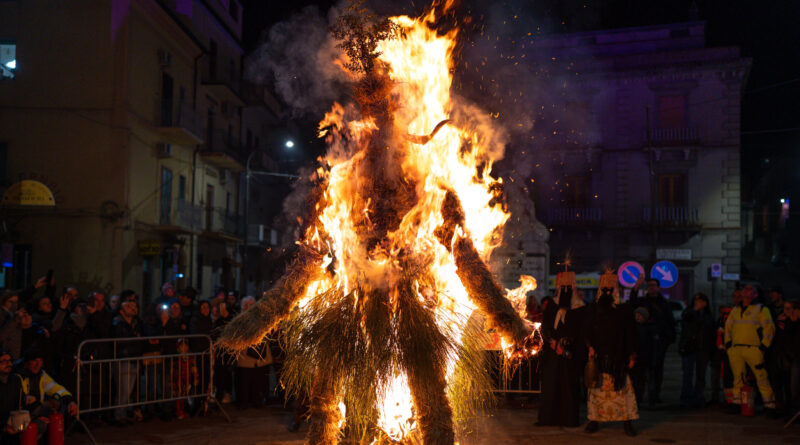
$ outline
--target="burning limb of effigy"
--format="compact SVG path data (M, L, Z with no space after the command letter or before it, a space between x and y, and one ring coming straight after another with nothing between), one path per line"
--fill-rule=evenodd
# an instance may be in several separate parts
M492 153L487 132L494 132L484 115L457 106L450 95L452 59L457 29L443 34L436 30L436 10L448 9L442 4L421 18L397 17L382 20L355 4L341 16L332 32L343 51L342 67L352 78L354 104L335 105L319 125L330 149L312 179L318 184L314 214L299 241L300 251L282 279L250 310L238 316L224 330L218 344L229 351L237 353L258 342L282 321L287 355L282 380L290 393L307 394L311 402L309 444L363 443L453 444L460 428L491 394L482 344L484 327L473 314L479 312L502 337L510 355L536 354L538 348L531 325L525 323L485 263L500 240L508 216L501 199L502 180L491 177ZM513 295L519 297L536 287L530 276Z

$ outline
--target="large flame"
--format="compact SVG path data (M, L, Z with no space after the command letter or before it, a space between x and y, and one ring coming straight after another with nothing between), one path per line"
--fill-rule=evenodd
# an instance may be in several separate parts
M453 257L435 236L434 230L443 223L441 211L446 189L453 190L461 201L465 215L465 230L485 261L500 241L502 228L510 215L494 202L494 191L502 180L490 177L491 161L487 153L498 152L497 147L486 147L486 129L469 128L465 123L451 122L443 127L425 145L403 140L402 174L414 185L417 200L396 228L386 236L388 241L371 248L359 239L358 227L375 216L367 211L372 196L364 196L355 175L358 162L366 156L366 148L360 142L378 130L373 119L361 117L353 105L344 106L336 103L320 124L320 137L326 137L329 149L317 174L327 185L318 213L320 223L311 225L304 241L330 254L323 268L335 268L335 273L309 286L305 302L327 288L338 286L347 293L357 288L356 282L368 281L391 283L394 279L398 252L422 252L429 257L433 286L416 283L417 298L434 303L439 326L460 340L467 320L475 309L457 275ZM441 35L427 26L436 19L432 12L416 20L405 16L390 18L401 29L396 38L379 42L380 60L386 63L398 107L394 112L394 122L400 134L427 135L443 120L451 118L455 106L450 93L452 78L452 57L456 42L457 30ZM414 425L413 405L405 375L399 374L379 395L380 427L392 440L399 441ZM448 378L454 371L456 357L447 364ZM335 126L339 131L328 131Z

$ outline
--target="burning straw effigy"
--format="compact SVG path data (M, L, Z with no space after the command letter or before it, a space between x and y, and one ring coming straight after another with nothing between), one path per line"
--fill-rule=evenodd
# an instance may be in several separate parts
M353 80L353 104L335 105L319 126L330 148L312 179L318 186L314 214L306 222L298 253L284 276L254 306L226 325L218 344L235 354L259 342L281 323L287 356L281 380L291 394L308 395L311 402L309 444L364 443L451 444L491 394L483 345L484 325L479 314L500 334L510 351L536 353L528 342L533 328L525 324L487 267L486 260L500 240L508 215L502 204L502 181L491 176L491 163L498 150L491 146L494 128L474 107L460 106L450 96L452 57L457 29L442 34L435 30L436 15L433 10L421 18L397 17L387 19L375 17L356 3L341 16L332 33L343 51L341 66ZM518 297L535 286L535 280L529 280L529 287L514 292Z

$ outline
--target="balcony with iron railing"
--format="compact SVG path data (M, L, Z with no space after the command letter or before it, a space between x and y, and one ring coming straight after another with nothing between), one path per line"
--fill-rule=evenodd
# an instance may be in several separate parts
M700 140L698 129L693 127L676 127L674 128L654 128L650 131L649 140L646 131L644 135L645 143L655 146L673 146L696 145Z
M238 171L244 170L244 158L241 145L236 135L231 133L227 130L216 128L208 133L205 144L200 152L201 157L207 162L223 169Z
M165 232L180 234L185 234L194 233L201 228L201 221L202 211L201 207L192 204L182 199L172 201L171 206L162 205L157 230Z
M156 101L155 107L156 109L155 114L156 130L163 140L163 142L180 145L195 145L204 143L203 125L203 121L199 113L192 108L190 104L180 102L170 107L169 104L165 104L160 101Z
M653 224L657 226L666 228L670 227L679 228L695 228L700 226L699 209L690 207L671 206L669 207L658 207L654 208L648 207L643 207L642 212L643 222L648 225Z
M543 220L546 224L559 226L566 225L598 224L602 222L602 208L578 207L552 207L546 209Z

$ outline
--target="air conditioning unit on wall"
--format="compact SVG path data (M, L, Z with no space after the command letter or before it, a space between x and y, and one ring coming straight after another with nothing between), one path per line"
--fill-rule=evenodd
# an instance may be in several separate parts
M172 151L172 145L168 143L156 143L156 149L158 158L167 158L172 157L173 152Z

